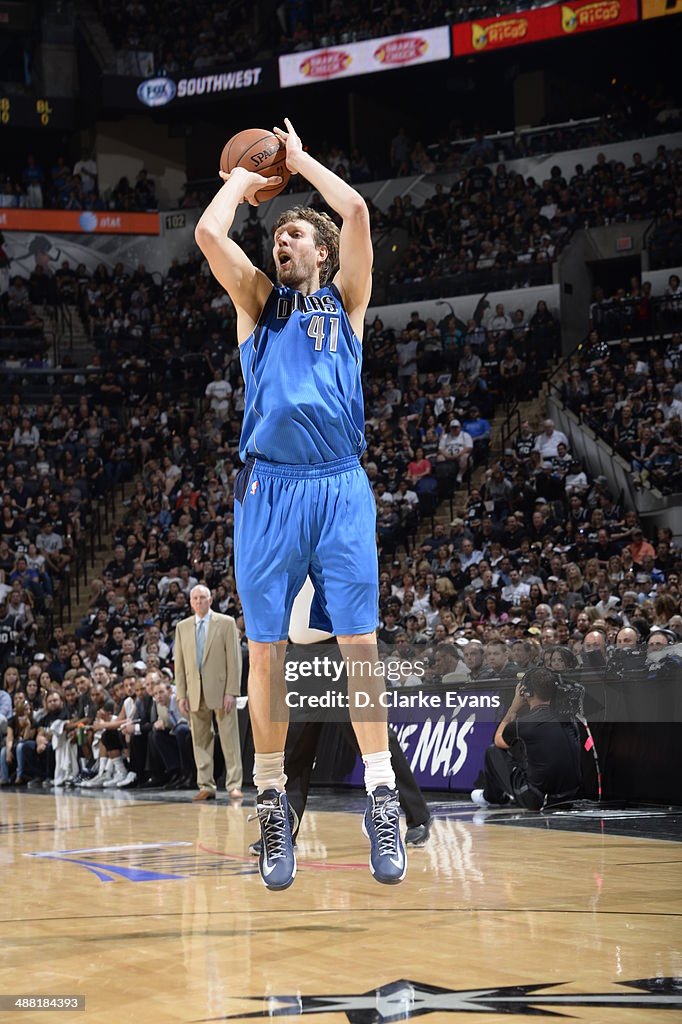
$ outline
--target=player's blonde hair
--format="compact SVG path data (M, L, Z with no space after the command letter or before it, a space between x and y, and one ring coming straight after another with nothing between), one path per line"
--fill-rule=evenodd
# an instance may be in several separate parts
M314 242L316 246L324 245L327 249L328 254L326 259L320 267L319 273L321 285L325 285L331 278L338 265L339 237L339 229L332 219L325 213L319 212L309 207L298 206L282 212L273 227L273 235L284 225L293 221L305 221L313 226L314 234Z

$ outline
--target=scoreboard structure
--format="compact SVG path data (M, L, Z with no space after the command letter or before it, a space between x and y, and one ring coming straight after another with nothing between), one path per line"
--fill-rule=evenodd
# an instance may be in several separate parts
M9 94L0 94L0 127L49 128L68 130L74 128L75 118L75 104L73 100L61 98L50 98Z

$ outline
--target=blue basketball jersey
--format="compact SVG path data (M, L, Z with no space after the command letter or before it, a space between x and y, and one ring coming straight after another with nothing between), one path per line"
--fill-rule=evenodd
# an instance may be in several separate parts
M249 455L272 462L296 465L322 463L360 455L366 446L364 435L364 411L361 381L362 348L352 329L338 290L332 283L307 296L281 285L272 289L253 334L240 346L240 356L245 385L245 404L239 456L245 462Z

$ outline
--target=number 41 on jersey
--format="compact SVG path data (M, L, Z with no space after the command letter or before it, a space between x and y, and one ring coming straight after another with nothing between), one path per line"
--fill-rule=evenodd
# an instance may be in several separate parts
M321 315L312 315L307 333L310 337L315 339L315 351L321 351L325 340L325 323L329 323L329 348L330 352L336 352L338 347L339 317L333 317L327 318Z

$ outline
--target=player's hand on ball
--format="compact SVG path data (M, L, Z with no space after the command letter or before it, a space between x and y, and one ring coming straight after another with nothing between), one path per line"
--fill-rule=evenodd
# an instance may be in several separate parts
M301 141L289 119L285 117L284 121L287 131L275 126L272 131L278 139L285 145L286 153L286 167L293 173L298 173L298 158L303 152L303 147Z
M241 167L236 167L229 173L219 170L219 175L224 183L235 178L240 179L240 188L242 192L241 202L246 201L253 206L260 206L259 201L255 197L256 193L265 186L277 184L283 180L278 176L266 177L255 172L249 171Z

